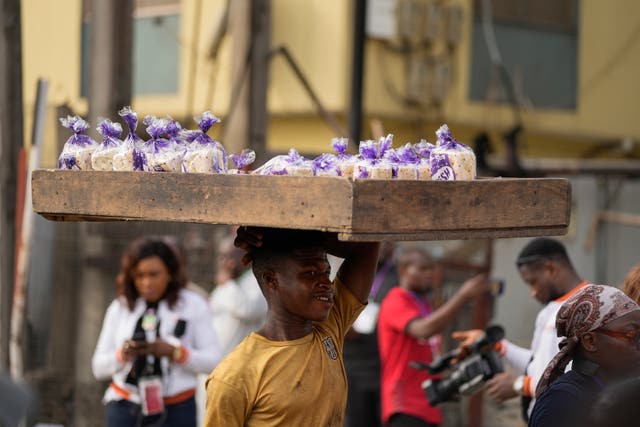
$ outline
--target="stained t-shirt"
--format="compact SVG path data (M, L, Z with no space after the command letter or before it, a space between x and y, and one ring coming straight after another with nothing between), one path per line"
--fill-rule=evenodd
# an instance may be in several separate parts
M289 341L271 341L260 335L253 333L242 341L214 370L207 381L207 397L205 426L243 426L252 427L275 426L305 426L342 427L347 393L347 383L342 356L344 334L364 307L343 284L336 280L336 292L333 306L326 321L314 323L312 333L298 339Z

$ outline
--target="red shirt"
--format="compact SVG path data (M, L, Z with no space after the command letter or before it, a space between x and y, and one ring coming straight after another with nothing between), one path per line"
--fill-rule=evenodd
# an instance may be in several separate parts
M422 382L431 377L426 371L415 369L408 365L411 361L430 363L433 359L431 347L428 340L412 338L405 331L410 321L430 314L431 310L427 303L422 301L414 294L409 291L399 287L391 289L381 305L378 322L378 337L381 365L381 402L383 423L387 423L392 414L401 413L417 417L429 423L438 424L442 422L442 415L440 411L430 405L421 386Z

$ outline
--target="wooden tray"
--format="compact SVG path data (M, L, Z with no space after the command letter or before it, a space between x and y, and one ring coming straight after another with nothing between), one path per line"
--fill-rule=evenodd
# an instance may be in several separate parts
M391 240L444 240L482 238L522 237L565 234L569 225L571 196L569 181L560 178L520 179L495 178L452 182L393 180L356 180L327 177L309 177L91 171L35 170L32 176L33 210L48 219L59 221L169 221L220 224L234 224L320 230L338 232L340 239L358 241Z

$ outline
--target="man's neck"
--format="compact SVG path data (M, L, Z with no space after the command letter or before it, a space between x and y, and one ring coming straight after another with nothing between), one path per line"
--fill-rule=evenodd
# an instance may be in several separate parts
M578 276L574 274L572 274L564 280L563 279L562 284L559 290L563 293L561 294L564 295L570 292L577 287L583 283L583 279L582 279Z
M309 320L301 320L284 319L272 313L268 313L267 318L263 327L257 331L258 334L272 341L289 341L301 338L312 332L312 322Z

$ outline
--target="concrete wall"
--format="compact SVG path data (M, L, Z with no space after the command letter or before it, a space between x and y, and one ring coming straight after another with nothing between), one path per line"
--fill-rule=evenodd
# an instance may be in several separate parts
M559 238L566 246L576 269L583 279L598 283L620 286L628 270L640 260L640 254L637 249L640 238L640 228L607 223L601 224L592 249L586 249L585 244L596 212L603 209L602 201L605 191L614 192L619 184L620 194L612 199L608 209L622 212L640 214L640 183L636 180L610 180L605 184L602 179L587 176L571 177L573 201L571 224L569 232ZM523 345L527 345L531 342L535 317L541 306L530 296L528 287L520 278L514 263L516 256L529 239L502 239L495 242L494 269L494 276L505 279L507 285L504 295L498 299L494 321L505 326L507 331L507 337Z

